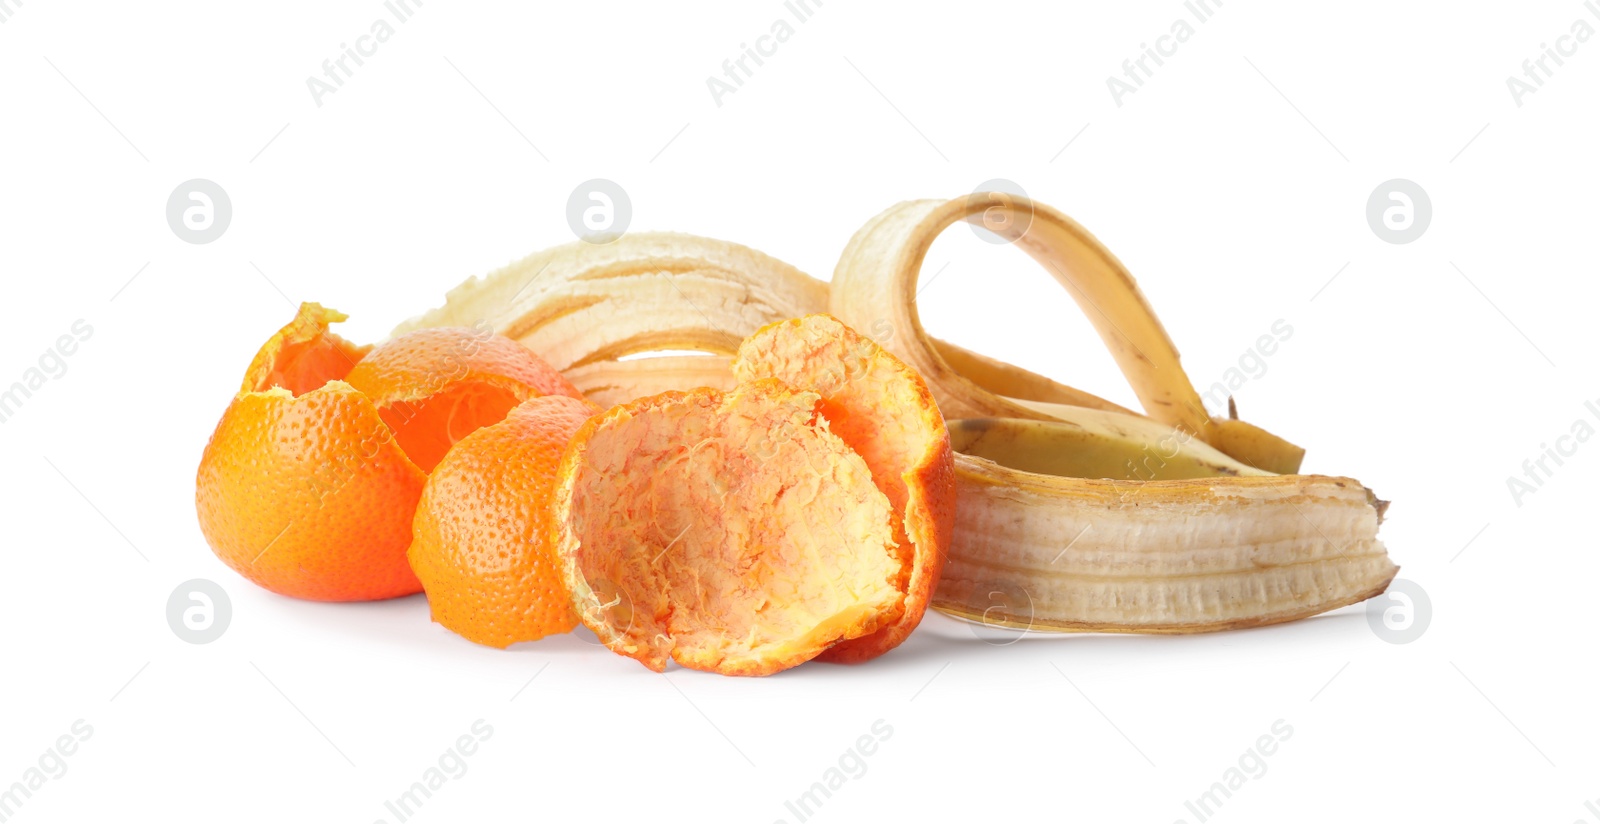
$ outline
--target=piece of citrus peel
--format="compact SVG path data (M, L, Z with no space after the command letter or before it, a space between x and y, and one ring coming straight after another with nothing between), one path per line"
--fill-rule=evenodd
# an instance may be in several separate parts
M582 621L610 648L661 672L669 658L689 668L739 675L769 675L838 649L834 660L863 661L894 647L917 625L931 595L955 506L948 434L925 386L894 358L831 317L818 315L762 329L741 348L740 384L729 393L710 388L664 393L617 406L584 424L567 449L553 503L562 569Z
M873 483L867 463L828 428L816 393L761 380L725 393L709 388L660 394L614 407L581 427L563 459L555 501L561 567L582 620L609 648L662 672L669 657L686 667L726 674L765 675L800 664L838 641L873 633L893 614L900 595L893 584L900 562L894 550L889 501Z
M899 568L894 584L902 595L893 620L871 635L836 644L819 656L824 660L851 664L877 657L904 641L921 621L939 581L955 519L956 491L950 435L928 386L914 370L876 344L828 314L815 314L766 326L743 341L732 367L741 382L772 378L819 393L822 413L842 440L863 457L889 501Z
M482 329L439 327L410 332L376 348L351 369L345 381L374 401L405 453L425 471L431 472L452 446L486 422L502 421L510 410L530 398L554 395L583 398L569 381L527 347Z
M497 648L573 630L578 620L558 567L549 503L560 461L574 432L599 409L587 401L554 395L532 399L512 409L504 420L477 430L454 445L429 476L416 512L409 562L427 593L433 621L471 641Z
M432 330L432 337L400 336L376 347L353 345L328 329L347 316L314 303L304 303L293 320L262 345L204 451L197 474L195 503L202 532L218 557L249 580L280 594L321 601L373 600L416 593L422 588L406 560L414 511L431 465L426 449L408 455L407 443L431 445L501 419L497 392L523 400L549 392L581 397L561 376L521 346L472 329ZM413 433L397 439L396 428ZM352 382L371 388L371 397Z

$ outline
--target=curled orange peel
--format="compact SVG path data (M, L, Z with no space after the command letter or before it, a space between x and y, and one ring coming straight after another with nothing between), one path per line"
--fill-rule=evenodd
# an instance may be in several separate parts
M553 503L562 571L583 623L610 649L661 672L669 659L690 668L734 675L767 675L805 662L835 643L872 634L897 617L903 595L894 583L900 574L889 500L875 484L868 464L830 429L817 393L762 379L725 392L709 388L660 394L618 405L585 423L566 450Z
M956 490L950 438L934 398L922 378L892 354L830 315L817 314L769 325L744 340L733 363L734 376L744 382L773 377L820 394L822 413L842 440L866 460L876 484L890 502L896 552L901 564L894 583L903 595L891 620L873 634L839 643L820 655L823 660L854 664L879 656L903 642L921 621L938 582L956 516Z

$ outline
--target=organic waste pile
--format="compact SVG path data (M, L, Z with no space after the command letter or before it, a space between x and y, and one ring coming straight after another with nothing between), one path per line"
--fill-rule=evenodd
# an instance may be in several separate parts
M1297 474L1303 450L1234 416L1214 418L1203 407L1170 340L1129 274L1089 233L1059 212L1019 196L991 192L958 199L902 202L873 218L848 242L830 285L742 245L674 233L627 234L605 245L580 242L548 250L452 290L444 305L408 322L380 345L353 345L329 329L345 315L310 302L259 350L205 449L196 484L201 531L222 561L259 586L294 598L353 602L426 592L434 620L468 640L498 648L586 625L609 648L660 672L670 659L690 668L737 675L768 675L811 660L866 662L905 641L929 607L973 621L1040 631L1187 633L1287 622L1379 595L1398 571L1376 534L1387 505L1352 478ZM1036 259L1074 295L1128 378L1146 414L930 337L921 328L915 305L917 274L934 236L960 219L994 230Z

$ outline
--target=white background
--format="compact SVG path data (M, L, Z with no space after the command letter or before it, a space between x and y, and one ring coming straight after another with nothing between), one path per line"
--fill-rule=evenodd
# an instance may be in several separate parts
M0 31L0 387L20 378L80 318L95 331L55 377L0 427L4 656L0 788L16 780L81 717L94 732L13 820L396 821L386 807L481 717L495 732L412 820L799 820L788 807L880 718L894 733L811 820L1199 820L1188 807L1280 718L1294 733L1217 812L1214 821L1596 820L1583 803L1600 795L1594 740L1594 505L1600 443L1586 444L1519 506L1506 482L1600 400L1594 355L1598 36L1517 106L1505 81L1590 11L1575 0L1500 5L1228 2L1135 93L1116 105L1105 81L1187 11L1179 4L897 4L830 1L719 108L705 80L787 12L778 1L717 5L428 3L319 108L305 80L386 12L380 3L10 3ZM571 237L564 205L576 183L601 176L631 193L634 229L674 229L740 241L827 278L848 236L898 199L958 196L1003 177L1089 226L1135 273L1204 388L1282 318L1295 333L1237 395L1242 416L1308 448L1306 471L1356 476L1394 504L1382 534L1402 572L1431 596L1431 626L1417 642L1396 646L1376 637L1360 607L1287 626L1199 637L1044 636L996 646L935 615L897 652L862 667L808 665L768 679L733 679L675 669L658 676L575 635L499 651L476 647L430 623L422 596L357 606L297 602L260 591L215 560L195 525L192 478L204 443L256 348L305 298L350 312L347 337L374 341L465 278ZM930 252L921 309L931 331L1132 405L1132 396L1070 298L1025 257L956 226ZM221 640L199 647L177 639L164 618L168 594L190 578L214 579L232 596L233 622ZM232 196L233 225L211 245L183 243L165 222L167 195L191 177L213 179ZM1367 196L1389 178L1413 179L1432 196L1432 225L1412 244L1383 243L1365 222Z

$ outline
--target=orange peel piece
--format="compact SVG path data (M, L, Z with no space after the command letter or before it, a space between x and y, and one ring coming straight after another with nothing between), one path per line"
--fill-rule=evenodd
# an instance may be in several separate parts
M889 501L875 484L866 462L830 429L818 394L769 380L746 384L728 393L709 388L660 394L617 406L585 423L566 450L553 503L562 571L584 624L610 649L662 672L669 658L689 668L736 675L767 675L805 662L835 643L873 633L894 614L903 594L894 585L901 563L895 549Z
M263 392L277 385L297 396L319 388L331 380L342 380L372 349L372 345L355 345L331 331L329 325L349 319L344 313L309 302L301 304L295 317L264 343L247 369L240 389L240 393Z
M556 395L534 398L514 408L503 421L479 429L455 445L430 475L417 508L409 559L427 594L433 620L470 641L498 648L572 630L579 622L559 570L549 504L560 462L572 435L599 409L587 401Z
M468 329L430 330L434 338L399 337L376 347L354 345L328 329L347 316L314 303L303 303L294 318L261 346L204 450L196 478L196 510L202 533L219 558L247 579L282 595L322 601L374 600L412 594L423 589L406 560L416 505L439 446L504 416L495 392L530 398L549 386L577 394L550 366L541 382L533 382L527 364L541 365L531 352L517 362L504 349L520 345ZM458 353L465 369L445 372L438 368L441 353ZM410 402L424 411L394 422L399 401ZM487 341L475 349L450 349L440 341Z
M901 595L892 620L873 634L842 642L826 651L821 659L851 664L877 657L903 642L923 618L940 578L955 521L956 485L949 433L932 394L922 377L893 355L829 314L815 314L762 327L742 343L732 367L740 382L774 378L820 394L822 414L830 421L832 431L865 459L875 482L890 502L896 554L901 564L894 582Z
M485 421L499 421L524 400L547 395L562 395L580 399L584 397L567 379L523 345L483 329L444 327L423 329L403 335L377 347L351 369L346 382L372 399L408 455L425 471L431 471L455 442L465 437Z

